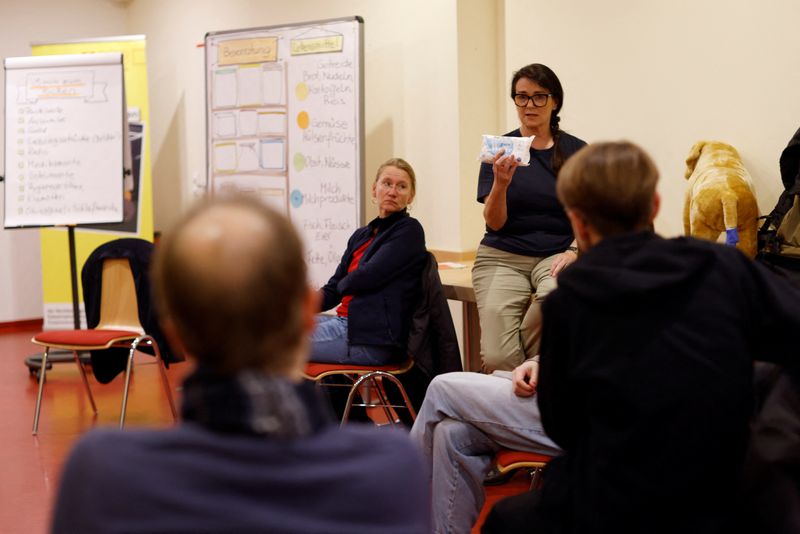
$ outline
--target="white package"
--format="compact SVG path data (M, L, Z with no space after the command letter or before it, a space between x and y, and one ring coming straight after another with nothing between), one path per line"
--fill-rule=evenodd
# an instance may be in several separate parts
M482 144L479 159L481 162L491 163L496 155L501 149L505 149L504 156L511 154L519 161L518 166L528 166L530 161L530 147L535 136L525 137L514 137L487 135L482 135Z

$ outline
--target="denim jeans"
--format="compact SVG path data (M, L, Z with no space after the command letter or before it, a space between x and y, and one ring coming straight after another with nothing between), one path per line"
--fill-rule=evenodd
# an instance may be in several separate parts
M348 338L347 318L343 317L324 315L317 315L317 327L311 337L311 351L309 360L314 362L333 363L343 363L367 365L384 365L398 358L397 349L392 349L388 347L369 345L348 345Z
M468 534L478 517L484 502L483 481L492 464L494 453L501 448L555 455L559 453L559 449L545 434L542 428L536 396L524 398L514 395L509 372L496 372L491 375L465 372L438 375L429 385L424 402L409 435L420 446L431 467L433 527L437 534L449 533Z

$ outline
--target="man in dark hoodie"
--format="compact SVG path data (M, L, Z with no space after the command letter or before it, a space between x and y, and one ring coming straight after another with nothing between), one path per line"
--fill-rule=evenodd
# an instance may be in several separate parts
M412 432L432 463L434 526L437 532L467 532L463 522L475 520L483 500L480 483L495 450L502 446L542 453L559 446L564 452L547 466L542 489L501 501L488 516L483 532L602 533L726 533L747 443L752 401L752 359L759 358L787 364L796 352L794 334L800 326L800 293L732 248L688 238L662 239L649 231L659 206L656 165L641 149L627 142L593 144L579 151L561 168L556 189L571 221L582 255L557 278L559 287L544 300L541 364L529 360L513 371L512 381L471 373L446 374L433 380Z
M761 359L789 365L796 356L796 335L800 322L800 293L732 248L689 238L663 239L647 230L658 210L657 171L651 159L637 146L623 142L595 144L580 151L563 167L556 187L584 254L559 277L559 287L545 302L538 399L543 429L564 451L546 469L543 490L501 501L488 517L484 532L611 533L718 533L730 531L736 492L748 439L748 423L752 410L752 360Z

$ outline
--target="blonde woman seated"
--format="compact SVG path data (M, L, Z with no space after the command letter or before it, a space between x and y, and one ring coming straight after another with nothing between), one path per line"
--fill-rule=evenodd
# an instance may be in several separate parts
M312 345L310 360L315 362L383 365L405 357L406 344L412 315L420 296L420 280L427 257L423 228L417 220L409 216L407 208L414 198L416 182L414 170L404 159L392 158L378 168L372 190L372 195L379 212L378 217L352 235L335 273L321 290L321 312L336 307L336 316L318 315L317 329L311 337Z

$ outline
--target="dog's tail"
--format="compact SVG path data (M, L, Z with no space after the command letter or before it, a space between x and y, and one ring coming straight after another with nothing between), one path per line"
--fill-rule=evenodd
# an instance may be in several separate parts
M723 209L723 220L726 231L726 243L729 245L736 245L739 241L737 228L738 224L737 209L738 200L736 195L733 191L727 190L721 194L721 201Z
M724 225L726 229L736 228L738 226L737 215L737 196L733 191L727 190L721 194L721 199L723 210L723 217Z

